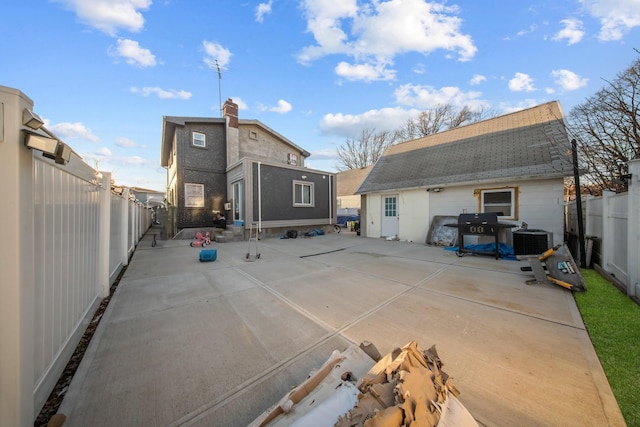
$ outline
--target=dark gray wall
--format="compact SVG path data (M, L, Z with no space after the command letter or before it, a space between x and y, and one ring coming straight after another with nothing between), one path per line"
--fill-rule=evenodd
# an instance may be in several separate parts
M188 123L185 127L177 127L176 134L177 143L178 181L178 209L176 217L176 225L177 229L193 227L204 227L212 225L213 217L213 210L223 211L224 204L227 200L226 187L226 138L225 123ZM184 183L204 184L204 208L189 208L185 207ZM199 132L206 135L206 147L202 148L191 145L193 131Z
M261 171L262 221L295 220L329 218L329 175L311 172L305 169L292 169L262 164L260 167ZM293 184L294 180L314 183L314 193L315 207L293 207ZM253 217L258 219L258 164L252 163L253 175L252 191L253 195ZM302 180L301 175L307 175L307 179Z

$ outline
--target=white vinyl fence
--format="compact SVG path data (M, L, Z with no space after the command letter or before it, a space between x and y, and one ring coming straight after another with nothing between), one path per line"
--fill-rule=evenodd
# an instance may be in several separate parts
M31 426L56 383L101 301L109 295L109 289L142 236L151 224L151 211L129 197L128 189L121 196L111 192L111 173L95 171L71 150L64 162L43 156L44 145L30 148L25 145L28 134L36 134L60 147L67 146L50 133L25 124L26 110L32 112L33 102L20 91L0 86L0 218L2 225L0 245L0 279L2 294L0 303L0 426Z
M639 279L640 273L640 159L629 162L630 179L628 192L617 194L605 191L602 197L588 197L584 199L583 206L584 229L586 238L593 242L592 261L598 264L626 288L627 295L631 297L640 297L640 291ZM575 202L571 202L568 207L568 215L567 228L572 235L578 232Z

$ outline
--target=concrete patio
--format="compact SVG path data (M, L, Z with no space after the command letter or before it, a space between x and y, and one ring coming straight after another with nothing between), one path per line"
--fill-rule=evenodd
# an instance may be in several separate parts
M524 262L497 260L489 256L467 255L461 258L453 252L420 244L357 237L353 232L295 239L264 239L258 242L259 260L246 262L247 242L212 244L218 251L217 262L199 263L199 248L190 248L188 240L160 241L152 248L150 235L142 240L108 307L59 411L67 416L66 426L245 426L323 364L334 349L344 350L349 344L369 340L384 354L415 339L423 349L435 344L448 373L461 393L459 399L482 426L624 426L625 424L582 321L571 292L558 286L526 285L532 274L519 271Z

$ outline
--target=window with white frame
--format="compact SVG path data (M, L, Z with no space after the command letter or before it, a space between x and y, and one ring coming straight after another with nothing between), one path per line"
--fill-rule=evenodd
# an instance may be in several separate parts
M491 213L497 213L500 219L516 219L516 188L503 188L501 189L489 189L480 191L480 203L482 212Z
M206 147L206 135L203 133L197 132L193 132L192 135L192 145L194 146L203 148Z
M301 181L293 181L293 206L298 207L310 207L314 206L314 183L305 182Z
M185 207L204 207L204 184L185 183Z

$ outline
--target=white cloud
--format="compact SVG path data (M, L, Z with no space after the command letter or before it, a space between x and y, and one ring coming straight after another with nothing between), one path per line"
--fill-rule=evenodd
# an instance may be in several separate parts
M590 15L600 20L601 28L597 38L602 41L612 41L622 39L627 32L631 29L640 26L640 2L637 0L579 0L583 5Z
M134 148L138 146L138 144L134 141L128 138L124 137L120 137L116 139L115 144L121 147L126 148Z
M514 105L509 103L503 102L500 103L498 109L500 111L504 114L506 114L522 110L533 107L540 104L540 101L535 99L526 99L521 101Z
M511 91L518 92L524 91L527 92L536 91L535 87L533 83L533 79L527 74L518 72L516 72L514 78L509 81L508 86Z
M206 55L204 59L205 64L214 70L217 69L216 63L222 70L226 69L230 61L232 54L230 51L218 43L204 40L203 45Z
M487 81L487 78L484 76L479 74L475 74L470 81L470 84L473 85L477 85L485 81Z
M298 56L299 63L307 64L326 55L339 54L353 57L357 64L347 67L343 65L336 67L336 71L342 71L353 79L360 77L366 80L371 79L371 71L385 69L386 64L392 64L394 56L407 52L418 52L426 55L440 49L457 53L460 61L470 60L477 51L470 36L459 31L463 21L456 16L458 7L434 3L430 3L425 0L402 0L374 1L358 6L357 0L304 0L302 4L307 20L307 29L315 38L316 44L302 49Z
M123 163L130 165L139 166L144 165L149 163L149 160L138 156L131 156L123 159Z
M362 129L370 128L378 131L387 130L392 131L402 126L409 118L417 115L421 111L414 109L405 109L401 107L395 107L393 108L385 108L377 110L370 110L361 114L356 115L339 113L331 113L324 116L319 123L319 127L323 134L328 135L334 135L344 137L352 137L360 133Z
M587 85L588 81L588 78L583 78L571 71L566 69L561 69L559 70L552 70L551 75L555 78L555 82L565 90L576 90Z
M146 49L140 47L137 41L126 39L118 39L117 44L117 55L126 58L126 62L131 65L136 65L142 67L149 67L157 65L155 57L150 50Z
M583 24L581 20L569 18L560 21L560 23L564 25L564 28L557 33L552 39L556 41L561 41L566 39L569 45L571 45L580 42L584 36Z
M107 147L103 147L97 150L96 149L95 155L99 157L111 157L112 155L112 154L111 150Z
M397 88L394 94L397 103L404 105L418 108L422 110L435 108L439 105L450 104L456 107L468 106L474 109L486 108L489 105L484 101L480 99L481 93L476 91L464 92L459 87L448 86L437 89L430 86L422 85L405 84Z
M71 123L67 122L62 122L51 126L47 125L47 128L53 132L56 135L62 139L68 138L69 139L80 139L95 142L99 141L99 138L93 134L92 130L88 128L80 122Z
M77 17L83 22L110 35L115 35L120 28L127 31L136 32L140 31L144 26L144 19L139 10L147 10L152 4L152 0L56 0L71 10L76 13Z
M238 109L241 110L246 110L248 109L248 105L247 104L242 98L238 97L231 97L232 101L236 104L238 105Z
M267 3L261 3L257 6L256 11L256 21L262 23L265 15L270 14L272 10L272 4L273 0L269 0L269 2Z
M260 109L264 111L268 111L277 113L281 114L285 114L291 111L292 109L292 105L288 102L284 100L280 99L282 100L279 100L276 106L270 107L261 107Z
M383 80L394 80L396 75L396 71L388 69L384 63L368 64L358 64L352 65L345 62L341 62L334 68L337 75L351 81L355 81L359 80L369 82Z
M158 98L163 99L181 99L185 100L191 98L192 94L193 93L182 90L178 91L173 89L167 90L157 87L142 87L144 88L131 87L130 92L134 93L138 93L145 97L154 94L156 94Z

